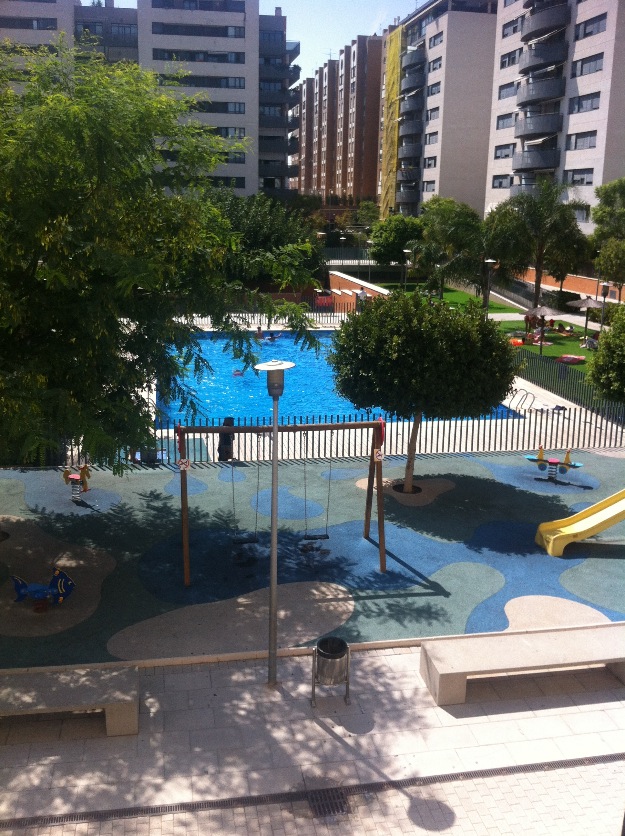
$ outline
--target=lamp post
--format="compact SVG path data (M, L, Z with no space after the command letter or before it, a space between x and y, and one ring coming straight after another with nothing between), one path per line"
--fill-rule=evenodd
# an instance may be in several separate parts
M407 280L407 272L409 260L412 251L408 249L402 249L405 256L404 271L404 280L403 284L404 288L404 292L406 292Z
M485 296L484 298L485 318L488 318L489 302L491 285L492 281L492 273L493 265L496 264L496 259L488 258L483 261L487 266L487 280Z
M367 239L366 243L369 245L368 248L367 254L368 266L368 280L370 284L371 278L371 257L370 250L371 246L374 242L370 239Z
M259 371L267 371L267 383L268 393L273 399L272 456L271 524L270 575L269 602L269 633L268 656L268 684L271 688L277 685L277 547L278 487L278 401L284 390L284 370L292 368L296 364L286 361L272 360L267 362L255 365L255 369Z
M601 317L600 332L602 331L604 326L605 308L606 301L609 291L610 286L608 282L603 282L601 285L602 305L601 312Z
M340 236L341 246L341 266L343 270L345 266L344 259L344 243L346 239L347 238L343 235Z

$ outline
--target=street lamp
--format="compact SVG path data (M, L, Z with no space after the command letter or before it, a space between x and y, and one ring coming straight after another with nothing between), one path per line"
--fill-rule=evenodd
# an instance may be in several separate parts
M403 252L406 256L405 260L404 269L404 283L403 281L404 288L404 292L406 291L407 281L407 273L409 258L413 252L409 249L403 249Z
M341 261L342 269L346 268L345 267L344 260L344 243L346 239L347 238L343 235L340 236L341 246Z
M604 282L601 284L602 306L601 313L601 317L600 332L602 331L604 326L605 308L606 301L609 291L610 285L608 282Z
M370 249L374 242L370 239L367 239L366 243L369 245L367 253L368 267L368 280L370 284L371 278L371 258Z
M485 318L488 318L489 302L490 292L492 280L492 273L493 265L497 263L495 259L488 258L483 261L487 266L487 282L485 295L484 302L485 314Z
M269 605L269 634L268 657L268 685L274 688L277 684L277 543L278 493L278 401L284 390L284 370L292 368L296 364L286 361L273 360L258 364L254 368L258 371L267 371L267 384L268 394L273 398L272 455L271 525L270 574Z

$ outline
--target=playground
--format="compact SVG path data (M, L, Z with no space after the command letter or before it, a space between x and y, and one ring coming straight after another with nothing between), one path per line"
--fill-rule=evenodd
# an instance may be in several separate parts
M616 450L573 451L569 460L579 466L550 471L520 453L417 456L414 472L415 494L396 492L392 484L403 477L404 458L387 456L383 463L386 572L380 572L377 503L374 497L369 539L363 537L369 458L280 462L279 469L278 599L280 647L308 646L329 633L352 643L625 620L625 514L615 514L608 526L578 542L568 541L560 558L551 555L535 541L539 525L575 515L623 490L623 453ZM92 466L86 490L72 499L72 481L60 469L0 471L0 668L247 653L266 650L270 539L271 463L234 461L191 466L186 472L189 522L189 586L184 584L179 468L136 466L122 478ZM56 568L76 586L56 587L47 607L40 599ZM564 463L566 451L544 450L545 459ZM20 602L11 575L24 583Z

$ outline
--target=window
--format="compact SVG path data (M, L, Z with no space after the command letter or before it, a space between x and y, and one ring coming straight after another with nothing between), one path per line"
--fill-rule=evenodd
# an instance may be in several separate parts
M564 170L563 175L563 183L571 185L587 185L585 186L593 185L593 175L594 169L589 168L587 169L576 169Z
M102 22L92 21L87 22L76 22L75 27L75 37L79 39L86 33L93 36L102 36L104 32L104 26Z
M244 27L227 26L215 26L188 24L180 24L157 22L152 22L152 34L163 35L173 35L181 37L185 36L200 37L237 38L245 38L245 31Z
M515 123L515 114L513 113L500 114L502 115L497 116L496 127L497 130L513 127Z
M575 27L575 40L577 41L593 35L595 35L606 30L607 17L607 13L603 14L577 24Z
M196 101L192 107L192 109L199 112L209 113L245 114L245 102L223 102L201 101Z
M185 75L183 81L177 76L160 75L160 78L166 83L172 81L178 85L186 87L209 88L224 88L245 89L245 77L221 77L213 76Z
M262 116L266 116L279 117L283 116L282 106L278 105L259 105L259 114Z
M517 2L517 0L504 0L503 4L504 8L505 8L511 5L515 2Z
M590 220L590 206L585 206L574 209L575 216L578 223L588 223Z
M246 134L244 127L215 127L213 129L216 135L226 139L239 139L244 138Z
M520 56L522 53L522 48L518 48L502 55L500 58L500 67L501 69L509 67L518 64Z
M500 85L498 91L498 99L500 100L515 96L517 91L518 86L518 82L514 81L506 84Z
M245 52L236 52L216 53L204 51L164 49L153 49L153 60L170 61L200 62L217 63L234 63L245 64Z
M443 42L443 34L444 33L440 32L435 35L431 36L429 40L429 49L439 45Z
M523 15L516 18L502 25L502 38L505 38L517 33L521 32L522 27Z
M576 134L569 134L566 138L566 150L582 150L596 148L597 132L595 129L594 131L581 132Z
M136 39L138 35L137 26L136 24L121 24L111 23L111 37L131 40Z
M246 156L245 152L233 151L229 151L224 160L225 163L232 164L244 164L245 162Z
M513 182L513 175L494 175L492 179L492 189L510 188Z
M430 145L438 143L438 131L434 131L425 135L425 145Z
M571 77L573 78L600 71L603 69L603 52L595 55L580 59L572 62Z
M245 188L245 177L214 176L208 178L213 185L241 189Z
M443 57L439 56L428 63L428 71L431 72L438 70L442 67L442 58Z
M57 30L57 18L32 18L10 17L0 17L0 28L24 30Z
M245 12L245 0L182 0L182 2L175 2L175 0L151 0L151 4L152 8L181 8L187 10L194 10L226 12Z
M423 184L423 192L434 192L435 190L435 181L424 181Z
M276 30L260 30L260 42L267 44L281 45L285 43L285 37L283 32Z
M500 159L509 158L513 156L516 147L516 143L511 143L497 145L495 146L494 157L496 159Z
M569 101L569 114L581 113L599 109L600 103L600 92L572 97Z
M426 121L428 122L439 118L440 114L440 107L435 107L426 110Z
M433 84L427 86L427 95L430 96L435 95L440 93L441 89L441 83L440 81Z
M429 157L425 157L424 159L424 163L423 165L424 169L435 168L437 163L437 157L435 156L431 156Z

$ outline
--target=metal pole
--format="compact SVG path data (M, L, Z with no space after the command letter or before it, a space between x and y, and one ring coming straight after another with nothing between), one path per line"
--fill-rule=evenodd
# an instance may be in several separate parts
M278 408L279 396L273 396L272 467L271 518L270 578L269 599L269 640L268 663L268 684L272 687L277 685L277 545L278 541L277 532L278 502Z

